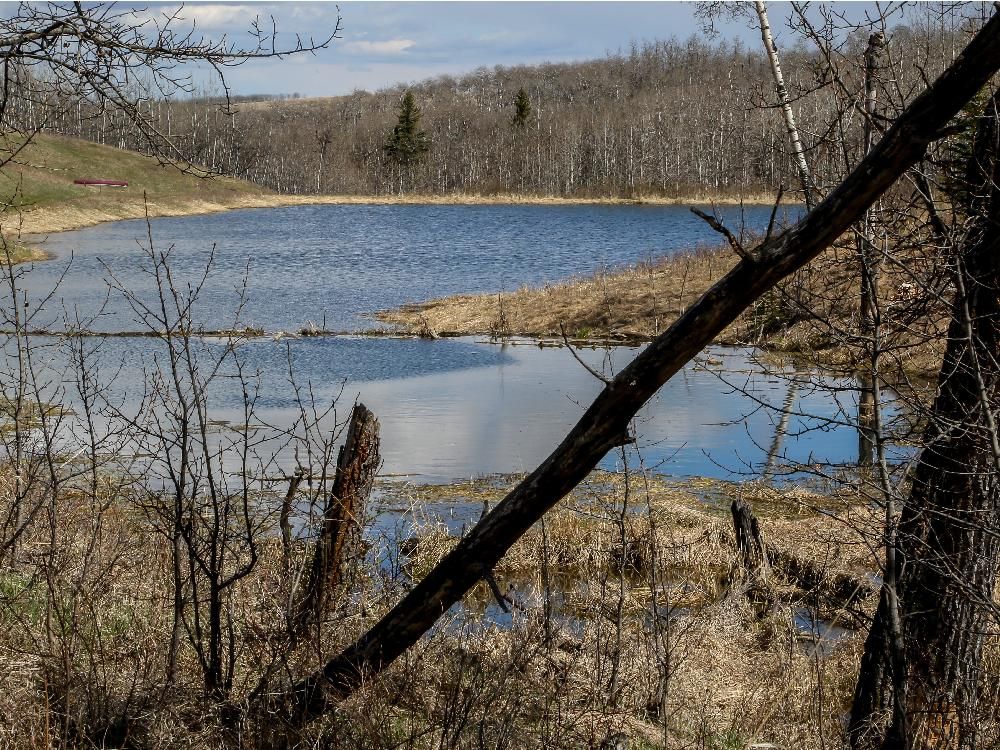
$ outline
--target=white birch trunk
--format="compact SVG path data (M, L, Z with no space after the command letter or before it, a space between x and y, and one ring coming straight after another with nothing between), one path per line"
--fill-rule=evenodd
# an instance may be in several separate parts
M762 41L770 64L776 92L778 96L797 167L807 207L811 210L815 203L815 191L809 167L807 163L782 73L777 51L770 28L765 3L761 0L754 0L754 6L758 17Z

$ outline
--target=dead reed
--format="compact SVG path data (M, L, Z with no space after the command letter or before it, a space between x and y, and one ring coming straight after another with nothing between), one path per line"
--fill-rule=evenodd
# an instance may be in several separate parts
M874 513L857 497L696 480L675 483L654 476L597 473L514 547L495 572L512 610L507 614L483 584L377 681L367 684L323 721L285 741L288 747L445 748L501 747L790 748L837 748L856 673L862 637L849 629L817 639L809 618L838 616L813 607L808 594L787 581L774 582L780 595L768 611L758 611L739 584L738 559L726 507L737 494L761 509L764 536L776 548L814 562L829 574L864 575L876 568L868 545ZM165 677L171 636L169 544L121 487L97 505L82 492L50 499L52 510L33 523L0 574L0 649L7 669L0 671L0 747L36 749L71 747L187 748L258 747L274 729L246 719L234 727L227 711L203 691L197 651L185 644L174 679ZM277 535L262 537L256 571L233 589L227 604L237 651L230 706L240 707L263 684L275 689L346 645L385 612L405 589L458 540L421 507L430 502L491 506L517 478L501 477L436 487L382 486L382 506L399 509L404 538L369 536L371 547L350 588L330 612L318 636L290 648L285 627L290 578ZM307 552L304 542L295 548L296 560Z

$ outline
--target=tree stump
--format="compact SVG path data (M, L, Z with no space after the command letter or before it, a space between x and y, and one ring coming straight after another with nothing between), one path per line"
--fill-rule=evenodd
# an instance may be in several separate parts
M341 583L346 566L360 553L360 536L363 525L367 503L380 462L379 422L373 413L359 402L353 410L345 444L340 450L332 489L327 501L319 537L316 543L297 617L297 629L300 634L311 624L320 622Z
M741 556L743 570L750 580L762 582L766 581L770 575L770 566L766 547L763 541L758 522L752 511L750 505L741 498L732 501L731 507L737 546Z

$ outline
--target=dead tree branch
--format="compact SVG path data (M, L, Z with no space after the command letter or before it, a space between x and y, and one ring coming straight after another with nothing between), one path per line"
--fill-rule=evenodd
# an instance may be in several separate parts
M379 421L372 412L359 402L353 410L345 444L340 450L334 483L325 509L320 535L313 554L311 567L298 613L298 629L301 634L311 625L320 622L342 580L343 571L352 550L358 546L362 519L380 461Z
M696 208L692 207L690 211L706 222L715 231L723 235L740 258L749 263L754 263L755 261L753 257L743 246L731 231L714 217Z

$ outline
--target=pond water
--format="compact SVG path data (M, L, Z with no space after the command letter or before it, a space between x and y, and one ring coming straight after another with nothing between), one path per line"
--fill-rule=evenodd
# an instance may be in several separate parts
M249 266L243 321L271 331L297 329L310 320L335 328L358 329L372 324L365 316L381 308L455 292L508 289L653 257L716 240L712 231L683 207L604 206L304 206L151 221L155 246L171 249L175 281L183 288L214 255L213 268L202 288L193 318L205 328L230 327L240 281ZM565 348L542 348L522 340L500 345L473 338L440 341L341 336L251 340L239 346L240 360L257 396L251 427L288 425L299 413L289 373L320 403L338 400L337 418L344 420L354 400L363 400L382 420L383 474L426 482L532 470L550 453L602 386ZM763 470L784 410L788 414L776 452L795 464L849 464L857 458L857 436L847 423L856 409L853 384L784 368L764 369L749 350L712 348L699 364L686 366L641 412L634 428L639 441L624 458L670 475L733 478ZM139 329L133 309L108 284L109 278L134 293L140 304L154 305L154 284L144 269L145 223L132 221L50 236L44 243L58 258L27 270L23 282L38 313L32 327L58 328L61 316L102 314L90 327L112 332ZM109 401L135 409L146 391L149 376L163 366L164 343L150 338L89 339L93 359L114 382L105 394ZM221 431L246 429L241 387L229 364L211 390L211 415ZM578 351L591 366L609 373L620 370L640 350L619 347ZM44 358L54 384L70 379L65 341L47 338ZM767 223L769 208L752 208L741 219L758 231ZM278 474L294 467L294 454L287 448L276 457ZM737 227L742 215L737 207L722 212L727 222ZM198 344L210 358L222 343L206 339ZM623 457L612 453L601 466L614 469ZM39 311L39 300L56 285L56 291ZM322 427L333 429L332 415Z
M291 340L253 339L237 348L256 404L249 424L263 441L268 425L280 428L292 424L301 413L291 379L321 407L336 400L339 408L321 423L326 432L348 416L352 404L359 399L375 412L382 424L383 475L420 482L443 482L490 474L530 472L547 456L582 414L602 385L564 348L541 348L526 340L499 344L472 338L436 341L360 337L322 337ZM734 479L763 470L785 412L784 439L775 450L789 463L812 465L823 463L849 464L857 459L857 434L845 426L856 408L851 386L817 374L758 364L752 350L714 347L676 376L641 410L633 426L638 442L625 453L609 453L601 467L615 470L626 460L664 474ZM148 387L145 381L165 362L163 342L147 338L87 339L92 364L98 365L109 385L101 400L135 412ZM249 420L243 410L243 385L230 361L208 391L210 414L221 434L240 434ZM582 360L609 375L623 368L641 349L616 347L577 350ZM49 339L37 362L45 362L52 382L72 381L66 341ZM295 455L290 447L275 448L278 463L267 472L278 475L294 471ZM205 363L223 347L219 340L197 342ZM77 405L71 392L50 400ZM265 452L281 441L262 446Z
M666 255L700 245L718 244L720 237L683 206L435 206L326 205L243 210L199 216L154 219L149 223L155 249L171 252L172 271L179 286L196 279L211 259L216 269L202 289L194 311L196 324L208 329L230 328L245 277L247 298L241 321L268 330L299 330L310 321L333 330L355 330L372 327L371 312L454 293L509 290ZM121 221L72 232L26 238L55 253L56 261L36 265L24 285L36 302L59 284L49 308L54 325L65 312L91 316L103 307L107 281L112 279L147 302L154 302L154 286L141 245L148 245L145 221ZM764 231L770 215L769 207L720 207L717 212L729 227ZM134 313L113 293L104 314L91 328L108 331L137 329Z

